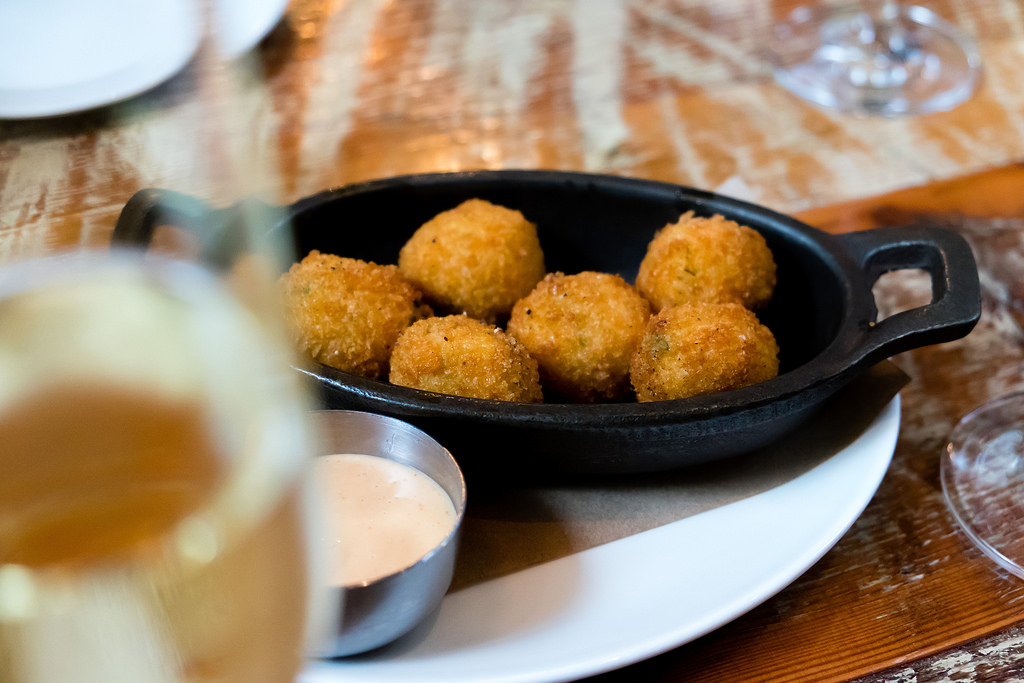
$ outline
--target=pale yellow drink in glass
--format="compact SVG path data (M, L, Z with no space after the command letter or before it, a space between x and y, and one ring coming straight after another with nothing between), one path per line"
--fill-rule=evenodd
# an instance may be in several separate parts
M192 265L113 254L36 264L0 281L0 681L6 683L234 681L249 683L291 680L300 667L308 633L312 576L307 541L311 534L306 481L308 446L304 401L282 350L256 317L227 294L216 279Z

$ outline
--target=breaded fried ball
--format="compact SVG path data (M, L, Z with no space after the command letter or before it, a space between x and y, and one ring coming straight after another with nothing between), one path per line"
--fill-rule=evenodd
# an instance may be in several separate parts
M527 220L522 213L478 199L471 199L450 210L437 215L418 229L400 251L398 265L405 276L420 288L438 312L463 313L488 322L504 322L515 302L527 294L545 274L544 260L535 225Z
M688 211L674 224L667 225L654 236L640 265L636 281L637 288L656 310L672 305L698 301L713 302L735 302L754 310L762 308L771 298L776 282L776 264L764 238L757 231L717 215L707 218L697 217Z
M771 331L759 322L755 313L736 303L708 303L700 302L667 307L649 319L641 342L632 358L631 379L639 401L643 402L682 398L743 387L770 379L778 374L778 347Z
M371 378L386 377L392 350L400 332L416 320L433 313L421 303L422 294L392 265L381 265L319 252L314 250L282 276L280 282L289 329L298 348L315 360L340 370Z
M468 397L534 403L543 401L536 362L516 340L493 325L462 315L427 318L414 323L399 336L391 361L389 381L393 384L434 392Z
M650 314L650 305L620 276L589 271L573 275L549 273L528 296L516 303L507 327L508 332L523 344L538 364L542 383L546 389L574 402L589 403L622 399L630 393L629 372L630 359L643 334L645 324Z

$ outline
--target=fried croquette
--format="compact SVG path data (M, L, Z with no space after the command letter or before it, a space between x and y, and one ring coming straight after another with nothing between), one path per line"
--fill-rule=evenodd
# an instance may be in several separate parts
M421 303L422 293L404 277L395 265L381 265L319 252L314 250L280 278L280 285L283 293L285 314L289 329L298 348L315 360L335 368L369 378L386 377L393 347L400 333L413 322L432 313L431 309Z
M515 304L507 328L509 333L525 346L530 355L537 360L542 384L546 390L574 402L589 403L624 399L630 393L629 370L630 359L643 334L645 324L650 314L650 305L626 281L616 275L588 271L572 275L549 273L527 296Z
M478 199L471 199L450 210L437 215L418 229L400 251L398 265L405 276L424 292L428 302L439 312L462 313L492 323L505 321L517 300L528 294L545 273L544 259L535 225L527 220L522 213Z
M753 229L717 215L707 218L697 217L688 211L674 224L667 225L654 236L639 267L636 285L641 294L650 301L656 311L668 306L698 301L713 302L735 302L754 310L762 308L771 298L776 282L776 264L763 236Z
M736 303L699 303L667 307L648 320L643 338L632 358L631 367L631 380L640 402L682 398L744 387L775 377L778 372L778 347L772 332L758 321L755 313Z
M430 317L414 323L399 336L392 356L389 380L393 384L446 394L487 399L533 403L542 402L542 393L536 362L516 340L495 326L462 314L442 317Z

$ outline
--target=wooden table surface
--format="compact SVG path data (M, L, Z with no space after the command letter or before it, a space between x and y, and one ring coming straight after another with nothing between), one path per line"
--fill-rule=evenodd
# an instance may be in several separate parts
M797 3L788 0L294 0L285 18L257 48L265 90L249 111L252 144L276 173L280 202L353 181L414 172L494 168L559 168L651 178L723 192L794 214L823 229L841 231L929 218L953 226L971 239L982 267L986 309L981 325L967 339L902 355L895 360L913 379L904 391L902 435L890 470L868 510L834 549L791 586L749 614L694 643L595 680L603 681L864 680L1009 680L1024 671L1024 584L995 569L955 528L941 501L937 455L950 428L971 406L1022 383L1019 262L1024 254L1024 77L1024 7L1011 0L923 2L976 37L985 67L984 87L972 100L951 112L898 120L845 118L801 102L774 84L764 50L771 25ZM142 186L166 186L172 170L160 154L160 129L119 123L102 110L55 120L0 122L0 259L70 246L105 244L123 202ZM880 284L878 296L883 309L915 294L918 286L909 274Z

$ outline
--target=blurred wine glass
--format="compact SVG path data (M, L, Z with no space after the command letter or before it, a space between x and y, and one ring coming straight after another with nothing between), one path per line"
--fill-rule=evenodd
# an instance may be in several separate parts
M955 26L924 7L885 0L867 0L863 2L827 7L798 6L785 20L774 27L770 42L775 77L778 83L799 96L823 107L854 115L875 115L890 118L950 110L970 98L980 83L982 71L981 60L973 41Z
M1024 579L1024 393L1012 393L989 401L962 418L951 434L942 455L940 472L944 496L956 520L974 544L1005 570Z
M277 230L274 166L254 138L251 120L259 99L260 75L234 39L228 51L218 45L214 9L207 3L170 0L79 3L107 23L81 27L123 36L137 51L105 54L86 67L40 72L34 87L7 80L3 131L17 165L19 193L8 192L2 211L5 238L0 246L0 682L133 681L137 682L284 681L295 677L314 632L318 561L312 542L316 520L306 469L311 450L307 398L293 369L274 297L274 277L291 259L289 246ZM71 236L38 217L46 192L60 180L62 154L85 139L116 152L117 165L79 169L73 188L83 215L109 205L124 206L138 188L154 188L130 201L149 217L154 234L135 232L108 247L92 235ZM37 10L75 4L49 0L33 5L14 0L23 10L20 27L59 51L66 18ZM115 216L98 211L108 223L100 231L109 239ZM63 60L90 60L74 53L62 53Z

